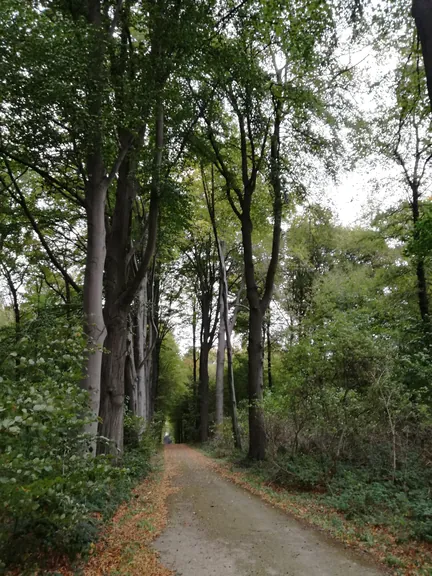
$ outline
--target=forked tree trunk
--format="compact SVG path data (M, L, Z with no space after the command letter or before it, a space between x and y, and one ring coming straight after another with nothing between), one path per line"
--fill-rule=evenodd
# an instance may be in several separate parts
M102 367L102 382L101 387L102 393L100 415L101 420L100 431L102 437L111 440L114 455L120 454L123 449L123 422L125 391L125 367L127 348L129 306L122 305L119 301L127 283L128 271L125 255L129 246L132 205L135 194L135 188L130 176L135 166L128 157L121 166L117 182L116 199L110 232L107 238L107 252L105 264L105 300L104 315L107 331L107 335L104 346L107 351L103 358ZM99 450L104 453L107 449L106 442L102 441Z
M242 229L243 254L246 286L249 305L248 377L249 407L249 457L258 460L265 459L266 439L264 415L262 404L263 394L263 341L262 334L264 315L270 304L279 257L282 213L282 193L280 171L280 129L282 114L282 101L275 101L275 114L273 132L271 140L271 164L270 179L273 192L273 214L274 220L271 258L266 275L264 293L260 299L256 282L254 264L252 234L251 205L253 189L249 189L249 185L245 185L241 219Z
M104 440L100 443L99 452L111 451L115 456L121 455L123 448L123 424L125 391L124 386L125 364L127 349L127 311L119 311L117 318L111 319L105 345L108 352L104 355L102 366L102 393L100 414L101 418L100 434L103 439L109 439L110 443L108 448Z

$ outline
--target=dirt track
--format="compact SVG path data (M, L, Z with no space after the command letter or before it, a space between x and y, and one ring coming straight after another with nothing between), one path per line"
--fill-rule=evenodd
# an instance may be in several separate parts
M166 447L166 456L178 469L173 484L179 489L168 499L169 519L167 528L154 544L160 553L162 562L178 576L369 576L378 576L384 573L365 557L355 554L319 532L304 526L296 520L271 507L258 498L223 479L203 463L203 458L193 450L181 445Z

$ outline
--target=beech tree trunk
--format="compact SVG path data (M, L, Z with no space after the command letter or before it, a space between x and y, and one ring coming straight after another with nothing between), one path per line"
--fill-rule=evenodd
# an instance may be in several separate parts
M106 251L105 240L105 201L109 183L106 178L106 171L103 161L101 127L103 69L104 49L105 44L99 0L88 0L87 20L96 32L91 51L92 57L88 67L89 77L87 100L88 111L93 123L92 141L89 148L86 165L87 169L87 181L85 189L85 197L87 221L87 246L83 292L84 328L88 342L82 385L89 395L89 406L93 416L93 421L87 425L85 431L95 439L90 447L90 451L96 452L96 439L98 426L97 419L100 407L102 355L102 349L105 337L105 327L102 306L104 264Z
M194 396L197 397L197 355L196 338L197 320L196 299L194 295L193 300L193 307L192 324L192 328L193 344L192 348L193 364L193 380Z
M160 262L156 261L153 266L152 274L149 281L149 291L151 295L151 304L149 312L149 329L151 344L149 349L150 355L149 378L150 376L148 402L149 416L149 420L152 419L157 408L156 403L159 375L161 342L159 334L159 324L160 280Z
M272 348L271 339L270 326L271 322L270 320L271 316L269 310L268 312L266 322L266 329L267 351L267 363L268 385L269 389L271 390L273 386L272 375Z
M419 308L422 320L425 324L429 322L429 305L426 275L424 257L421 255L416 255L416 266L417 288ZM420 217L419 204L419 187L416 182L411 183L412 195L412 214L414 229L414 239L418 239L418 232L417 225Z
M204 443L208 441L208 437L209 415L208 411L209 407L209 380L208 369L209 347L207 340L202 340L201 345L199 363L199 388L198 392L199 394L200 416L200 441Z
M90 173L86 202L87 216L87 247L83 293L84 326L88 342L82 385L89 394L89 404L94 420L86 426L86 432L96 439L98 428L97 418L100 406L103 346L106 332L102 309L103 275L106 250L105 243L105 207L106 189L102 184L102 167L100 159L91 162L93 169ZM96 440L94 440L90 450L96 452Z
M249 208L243 215L242 229L243 249L247 295L249 306L248 368L249 423L249 458L260 460L265 459L266 443L266 437L264 425L264 416L261 404L263 398L262 381L262 341L263 311L255 279L252 238L252 225Z
M123 448L123 423L125 396L124 380L127 349L127 311L121 310L115 318L110 318L108 332L104 347L110 352L104 354L102 366L102 391L100 415L101 419L100 434L102 438L110 441L108 448L105 442L100 443L99 449L101 453L109 451L116 456L121 455Z
M146 275L138 292L134 342L136 371L137 405L137 415L142 418L147 422L149 417L148 408L148 399L149 393L148 388L149 384L148 379L146 356L150 355L147 346L147 275Z
M236 394L234 378L233 359L231 337L232 332L234 328L240 299L242 290L242 286L240 289L237 296L233 316L230 322L228 315L228 288L225 264L223 261L222 265L223 285L223 295L224 305L223 307L224 321L226 332L226 340L228 367L229 390L230 394L231 410L232 425L235 447L239 449L242 449L241 435L238 420Z
M252 234L251 203L255 183L253 179L245 180L241 219L242 229L243 254L246 286L249 305L248 378L249 406L249 457L258 460L265 459L266 443L266 437L262 404L263 394L263 340L262 336L264 315L270 304L279 257L282 213L282 192L280 172L280 128L282 116L282 103L279 99L275 101L273 133L271 139L270 162L271 160L270 179L273 192L273 233L271 257L265 280L264 293L260 299L255 277ZM247 150L243 148L242 155L247 166ZM280 82L280 72L276 73Z
M208 294L201 294L201 321L200 344L199 371L198 393L200 421L199 426L200 442L207 442L208 438L208 433L209 417L208 413L209 403L209 387L208 360L210 347L209 343L210 323L210 304Z
M137 415L138 411L138 401L137 378L137 374L135 361L134 342L133 325L132 316L129 314L127 344L127 350L125 372L125 392L128 399L128 407L132 414Z
M421 45L427 81L427 86L432 111L432 0L413 0L412 7L412 14L414 18L419 38Z
M107 335L104 346L107 351L103 358L102 377L102 392L100 416L101 420L100 432L102 437L110 439L113 443L114 454L121 453L123 449L123 421L125 390L125 365L127 352L128 322L129 307L121 304L120 300L126 285L128 277L128 268L126 256L130 241L130 232L132 205L135 195L135 188L131 179L135 166L129 157L123 163L119 172L116 191L116 199L111 226L107 239L107 252L105 266L105 300L104 315L107 331ZM106 452L106 444L103 440L99 451ZM124 138L130 136L125 134Z
M225 322L224 301L222 281L221 277L221 283L219 299L219 315L220 319L218 337L217 361L216 370L215 401L216 400L215 422L217 430L219 430L223 422L224 394L224 376L226 333Z

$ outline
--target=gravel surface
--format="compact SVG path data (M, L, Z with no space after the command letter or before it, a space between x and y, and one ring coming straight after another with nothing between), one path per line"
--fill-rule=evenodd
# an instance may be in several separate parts
M172 445L165 448L167 461L176 468L176 475L173 480L174 487L179 489L168 498L168 524L166 529L156 541L155 546L160 553L162 563L179 576L376 576L385 574L364 555L356 554L318 531L308 527L287 515L273 508L255 496L223 479L205 464L205 458L196 451L181 445Z

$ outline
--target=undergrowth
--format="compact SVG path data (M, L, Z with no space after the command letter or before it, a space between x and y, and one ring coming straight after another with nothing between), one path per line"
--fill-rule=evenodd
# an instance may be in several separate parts
M252 484L285 489L301 501L311 502L326 509L336 510L345 519L362 528L373 527L382 527L389 531L401 543L414 539L432 543L432 505L431 494L432 478L431 470L423 466L413 454L403 470L397 470L395 476L389 475L387 466L357 466L351 462L333 462L329 459L303 454L296 455L280 454L263 462L253 462L247 459L247 453L222 446L224 442L220 439L211 441L205 448L205 452L212 456L243 470Z
M49 497L52 492L50 485L55 485L55 481L42 478L39 482L39 493L36 493L34 483L28 488L22 485L21 490L30 490L32 501L40 503L32 515L22 516L17 512L13 522L4 514L1 520L0 533L0 574L33 574L37 571L51 568L65 561L80 564L87 556L102 532L104 524L113 516L120 505L130 499L133 488L148 475L152 467L152 456L157 448L153 435L148 432L135 446L126 448L121 463L115 465L108 456L97 456L85 470L81 470L61 485L62 497L50 501ZM64 501L71 511L67 516L63 510L65 506ZM76 484L82 484L82 489L77 489Z

